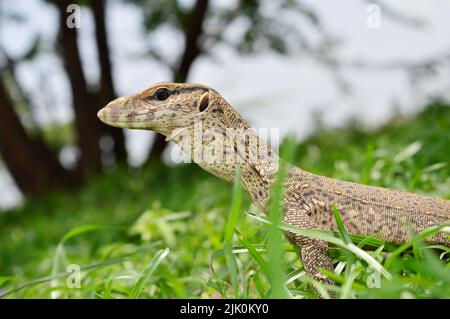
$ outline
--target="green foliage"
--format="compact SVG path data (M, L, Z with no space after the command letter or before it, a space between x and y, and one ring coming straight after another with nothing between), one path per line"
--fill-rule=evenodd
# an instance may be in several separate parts
M44 198L28 199L22 207L0 215L0 296L22 298L261 298L279 297L306 298L316 297L309 284L324 297L328 297L328 289L334 291L339 298L450 298L450 248L424 243L424 239L438 230L433 228L423 232L405 246L397 247L373 238L363 238L347 234L335 209L335 219L340 226L338 232L304 230L281 224L275 199L270 215L263 218L237 184L233 187L193 165L167 167L155 163L144 170L119 167L116 171L94 179L79 192L52 193ZM450 108L435 104L413 119L397 118L378 130L364 133L355 126L337 130L319 130L314 136L293 148L284 142L280 152L293 151L292 161L303 168L325 175L353 181L425 193L450 198L449 160L450 156ZM335 267L335 273L326 273L337 285L327 287L307 277L297 256L297 250L280 237L280 229L286 229L329 241L333 245L331 252ZM80 267L80 286L70 287L74 276L67 266L76 264Z
M212 1L194 1L190 3L174 0L126 0L139 7L143 14L145 28L147 32L149 41L148 52L153 58L175 70L180 61L168 61L162 53L164 49L158 45L158 41L152 41L160 30L170 31L184 37L192 37L192 20L199 19L194 9L200 2L207 7L203 30L199 30L201 40L197 42L199 53L206 55L211 54L215 46L219 44L224 45L241 54L253 54L265 51L270 51L280 54L288 54L294 52L306 52L313 55L325 55L330 53L325 50L330 40L313 9L297 1L283 0L279 2L250 0L216 4ZM311 41L298 26L299 21L308 25L318 37L315 41ZM291 19L283 19L287 15ZM239 24L239 28L234 27ZM179 57L182 52L178 52Z

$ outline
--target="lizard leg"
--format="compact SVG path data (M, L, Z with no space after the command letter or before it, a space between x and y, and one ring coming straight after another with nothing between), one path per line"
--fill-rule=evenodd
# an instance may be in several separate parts
M310 277L314 279L326 283L331 284L334 282L319 271L322 269L334 272L334 270L331 259L329 255L327 242L322 240L314 239L303 236L299 236L294 240L296 240L296 244L300 246L300 256L306 272Z
M326 283L333 283L333 281L320 272L321 269L325 269L333 272L334 270L328 249L328 243L325 241L304 236L287 231L286 236L291 243L300 246L300 256L306 272L311 278ZM306 229L318 229L315 226L308 213L305 209L288 209L283 218L284 223Z
M326 284L333 284L335 282L319 271L323 269L333 272L334 270L328 250L328 245L326 241L311 238L304 236L295 235L294 238L294 244L300 246L300 251L299 256L304 266L304 268L309 277ZM321 299L321 295L315 287L311 287L315 294ZM333 291L328 291L332 299L336 299L336 293Z

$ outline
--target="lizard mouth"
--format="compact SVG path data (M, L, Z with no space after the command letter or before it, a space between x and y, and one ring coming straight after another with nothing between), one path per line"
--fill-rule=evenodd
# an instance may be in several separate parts
M148 113L136 114L132 114L132 116L125 114L121 114L117 112L111 111L107 106L98 111L97 116L102 122L108 125L115 127L122 128L151 129L151 122L148 118Z

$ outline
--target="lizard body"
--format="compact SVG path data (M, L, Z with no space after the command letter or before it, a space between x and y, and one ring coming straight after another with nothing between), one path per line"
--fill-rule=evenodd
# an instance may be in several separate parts
M104 123L121 128L142 129L152 130L162 134L180 146L201 167L216 176L230 182L234 181L236 169L240 166L242 183L246 192L251 196L253 202L265 212L281 159L261 140L239 113L234 110L218 92L206 86L186 83L157 83L149 88L132 96L119 98L111 102L98 112L98 116ZM314 174L287 163L287 175L285 180L282 204L283 211L282 222L303 228L312 229L337 230L337 226L333 217L332 204L336 205L347 231L351 234L365 236L378 235L379 239L396 244L403 244L411 238L412 231L417 232L431 226L442 224L450 220L450 201L434 197L342 181ZM300 246L301 258L307 273L313 278L327 282L332 282L318 271L323 268L333 270L327 242L287 232L286 236L290 242ZM450 246L450 239L443 233L439 233L427 238L429 242ZM233 134L228 134L231 128Z

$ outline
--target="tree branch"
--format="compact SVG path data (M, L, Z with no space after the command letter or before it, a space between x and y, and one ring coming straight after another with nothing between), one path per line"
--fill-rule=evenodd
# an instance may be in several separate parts
M96 97L98 107L99 106L104 106L110 101L116 98L117 96L115 92L112 74L112 67L108 43L105 19L105 0L96 0L94 1L90 1L90 5L94 15L96 40L100 69L100 86L99 91ZM126 153L123 130L111 127L106 125L101 126L102 131L111 136L114 141L114 151L117 160L122 161L126 160Z
M101 163L99 143L100 131L100 125L97 120L96 113L98 108L95 104L93 96L89 93L86 80L83 73L82 65L77 42L77 28L69 28L66 24L66 7L71 4L71 0L59 0L53 2L59 10L59 26L62 49L62 55L66 72L69 77L75 114L75 122L78 135L78 144L81 151L81 155L78 168L84 177L91 171L98 171L101 167Z
M63 169L60 164L55 154L42 140L30 138L14 110L13 103L1 78L0 81L0 153L8 169L18 186L25 195L31 195L42 194L53 188L61 186L66 187L73 185L75 181L75 176Z
M185 43L184 50L180 60L180 62L173 76L173 80L176 82L185 82L188 76L188 74L194 61L201 53L201 47L199 44L199 40L203 33L203 25L208 7L209 3L209 0L197 0L189 15L187 23L184 29ZM161 156L167 144L163 136L158 134L156 137L149 154L149 159L159 159Z

